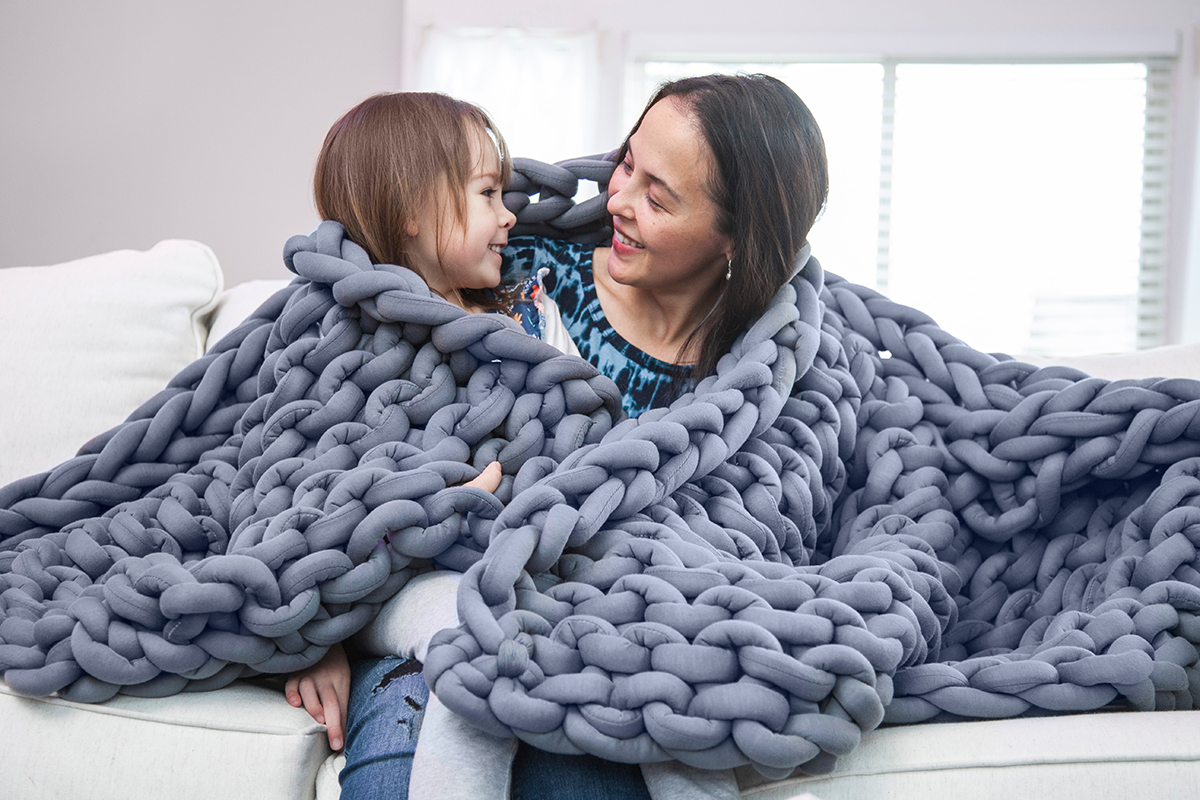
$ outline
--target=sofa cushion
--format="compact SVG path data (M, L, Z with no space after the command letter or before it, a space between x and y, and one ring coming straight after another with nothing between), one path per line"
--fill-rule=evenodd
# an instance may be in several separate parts
M971 798L975 800L995 800L1024 797L1123 800L1135 797L1194 798L1200 783L1200 711L1116 712L999 720L925 724L890 727L867 733L858 749L839 759L833 774L768 782L748 766L737 770L744 800L793 800L807 791L825 800L886 797L890 800L924 800L928 798Z
M85 442L121 422L142 403L161 389L180 369L204 353L209 316L222 290L223 278L216 257L208 247L193 241L167 240L146 251L121 250L52 266L0 269L0 417L0 484L49 469L74 455Z
M318 769L329 752L324 726L315 722L304 710L289 706L280 692L253 685L237 683L218 691L149 698L119 696L103 704L77 704L54 697L24 698L0 683L0 749L7 765L0 773L0 798L71 798L75 800L125 800L132 798L169 798L173 800L236 798L299 800L313 797Z

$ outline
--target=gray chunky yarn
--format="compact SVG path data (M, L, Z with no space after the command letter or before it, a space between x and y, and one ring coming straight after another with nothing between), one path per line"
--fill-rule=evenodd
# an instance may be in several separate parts
M17 691L99 700L117 691L147 694L216 687L244 673L296 670L354 631L416 571L432 561L463 572L459 628L435 636L425 674L442 701L483 728L551 749L635 762L674 758L709 769L751 763L767 776L824 771L880 723L1086 710L1115 705L1139 709L1193 707L1200 626L1200 383L1186 380L1103 381L1066 368L1039 368L972 350L919 313L806 265L695 391L638 419L618 421L618 390L589 367L523 335L497 317L468 316L437 299L406 269L374 266L329 223L287 246L296 281L125 423L55 470L0 489L0 669ZM578 177L603 182L612 166L598 157L550 166L524 160L506 200L524 230L602 241L604 200L572 204ZM511 474L496 497L452 485L497 456Z
M21 693L99 702L119 692L149 696L220 687L245 674L290 672L313 663L333 644L358 631L415 572L433 563L461 571L478 559L502 502L481 490L456 486L494 458L514 471L527 460L597 441L620 413L620 393L589 365L530 337L502 315L469 315L432 294L416 274L397 266L373 265L336 223L326 222L310 237L294 237L285 248L285 262L299 277L120 426L87 444L78 456L50 472L14 482L0 491L0 662L6 684Z

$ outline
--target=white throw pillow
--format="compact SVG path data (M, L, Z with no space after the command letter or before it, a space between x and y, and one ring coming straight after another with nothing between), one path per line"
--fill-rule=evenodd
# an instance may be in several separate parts
M279 290L289 285L290 281L286 279L264 279L244 282L225 290L221 295L212 316L208 333L207 347L210 349L239 325Z
M121 250L52 266L0 269L0 485L52 468L72 456L90 439L123 421L131 412L165 386L180 369L204 353L208 319L224 286L217 258L209 248L195 241L167 240L146 251Z

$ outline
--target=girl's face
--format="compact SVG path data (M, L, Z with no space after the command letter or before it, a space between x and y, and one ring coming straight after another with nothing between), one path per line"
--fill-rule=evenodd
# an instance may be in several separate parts
M455 216L451 198L442 195L417 223L410 248L411 260L432 289L447 298L454 298L454 290L496 287L500 283L501 250L507 242L508 233L517 218L501 202L502 189L499 157L486 134L481 130L472 143L472 160L475 165L466 187L465 222L461 225Z
M726 271L731 249L729 238L716 232L716 209L704 184L714 166L711 152L692 118L678 100L668 97L651 107L629 141L628 153L610 177L608 211L613 215L614 235L607 265L609 275L618 283L660 291L696 294L707 292Z

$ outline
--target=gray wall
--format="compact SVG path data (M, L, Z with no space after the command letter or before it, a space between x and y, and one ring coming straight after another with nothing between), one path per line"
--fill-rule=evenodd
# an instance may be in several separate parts
M311 171L325 131L342 112L372 92L399 88L403 9L401 0L280 0L177 2L171 0L0 0L0 267L47 264L121 248L145 249L164 238L194 238L214 248L230 285L254 278L287 276L280 254L287 236L310 231L317 221L311 198Z

